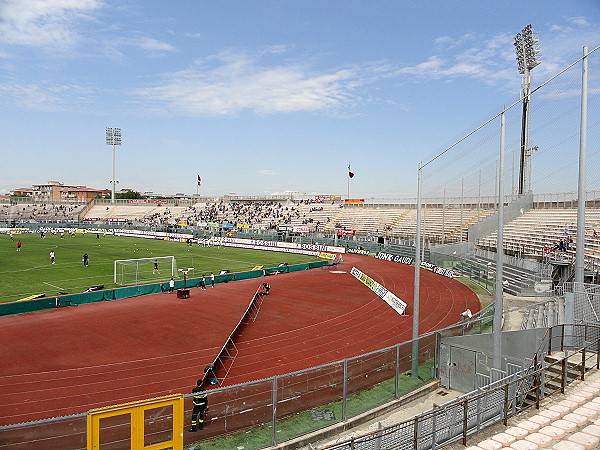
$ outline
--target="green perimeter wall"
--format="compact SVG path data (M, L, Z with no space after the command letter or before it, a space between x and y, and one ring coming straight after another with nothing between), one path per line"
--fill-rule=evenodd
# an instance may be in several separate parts
M159 283L102 290L85 293L46 297L38 299L0 304L0 316L19 314L57 308L56 300L59 299L59 306L73 306L96 302L116 300L169 291L169 282ZM308 263L235 273L220 275L215 275L215 284L245 279L258 278L274 273L287 273L318 268L328 265L331 261L318 261ZM198 287L202 277L186 279L186 288ZM175 289L183 289L183 280L176 280ZM207 283L210 283L210 277L204 277Z

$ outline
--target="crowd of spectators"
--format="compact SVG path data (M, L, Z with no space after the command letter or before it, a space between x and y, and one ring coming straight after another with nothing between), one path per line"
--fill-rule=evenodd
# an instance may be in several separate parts
M210 203L192 205L185 208L165 208L139 219L141 222L158 225L174 225L184 221L189 225L199 225L211 223L245 224L252 227L269 228L275 228L280 224L290 222L293 217L299 217L298 205L292 204L285 204L274 201L261 201L257 202L245 201L239 201L229 202L219 201Z
M43 222L50 221L58 221L65 220L70 221L77 220L80 212L85 208L85 204L36 203L28 204L18 204L13 203L9 204L2 204L0 208L0 221L6 221L10 220Z

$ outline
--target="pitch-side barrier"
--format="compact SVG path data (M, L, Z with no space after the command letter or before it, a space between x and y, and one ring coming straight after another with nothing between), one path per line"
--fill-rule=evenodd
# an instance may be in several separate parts
M145 295L169 292L169 282L156 283L95 291L84 293L71 294L52 296L24 301L0 303L0 316L11 315L53 309L58 307L73 306L97 302L117 300ZM262 277L266 275L277 273L287 273L319 268L329 263L327 261L317 261L307 263L256 270L219 275L215 275L215 284ZM186 288L198 287L203 277L186 279ZM182 289L184 285L184 280L176 280L174 289Z
M268 295L263 283L257 289L252 298L246 310L229 336L226 341L214 362L204 368L204 373L202 377L202 387L206 388L212 385L217 385L216 387L222 385L235 361L238 352L235 343L236 337L240 335L243 327L247 324L255 321L265 296Z

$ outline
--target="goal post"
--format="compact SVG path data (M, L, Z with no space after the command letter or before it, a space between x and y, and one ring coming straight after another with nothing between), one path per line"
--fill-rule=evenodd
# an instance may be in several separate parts
M176 261L174 256L156 256L158 257L118 260L114 260L114 283L118 285L129 285L150 282L159 282L176 276L177 272L177 268Z

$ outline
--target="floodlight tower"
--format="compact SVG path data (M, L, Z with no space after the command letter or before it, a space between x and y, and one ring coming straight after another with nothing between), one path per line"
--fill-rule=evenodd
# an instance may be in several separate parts
M528 121L529 100L531 92L530 83L530 71L542 62L536 56L540 51L538 34L534 32L530 23L521 32L516 35L514 43L519 73L523 75L522 92L522 119L521 142L518 194L521 195L530 191L531 151L533 150L528 147Z
M115 204L115 187L117 182L115 179L115 146L121 146L122 142L121 137L121 128L112 128L106 127L106 145L112 145L112 178L111 183L112 187L111 194L111 203Z

